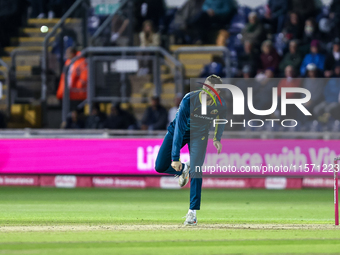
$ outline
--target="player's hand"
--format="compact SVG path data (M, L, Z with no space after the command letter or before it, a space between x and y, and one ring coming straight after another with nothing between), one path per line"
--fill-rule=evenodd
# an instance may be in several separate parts
M214 141L213 144L216 149L217 149L217 153L220 154L222 149L222 145L220 141Z
M182 170L182 163L179 161L173 161L171 164L171 165L175 170L179 172L180 171Z

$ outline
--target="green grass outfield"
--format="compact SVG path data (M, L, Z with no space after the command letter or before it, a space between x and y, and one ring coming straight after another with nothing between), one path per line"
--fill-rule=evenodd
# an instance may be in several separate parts
M0 254L143 254L198 254L285 253L340 253L340 228L334 226L333 190L203 190L201 211L198 212L198 227L183 227L183 217L187 213L189 196L189 190L160 190L156 189L138 190L96 189L14 188L0 188Z

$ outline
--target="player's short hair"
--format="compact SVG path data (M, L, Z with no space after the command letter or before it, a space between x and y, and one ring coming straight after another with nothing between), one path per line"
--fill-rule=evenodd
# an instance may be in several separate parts
M211 76L207 77L206 81L210 82L210 83L215 85L216 84L221 84L223 83L221 78L219 76L212 74L214 75L209 75Z

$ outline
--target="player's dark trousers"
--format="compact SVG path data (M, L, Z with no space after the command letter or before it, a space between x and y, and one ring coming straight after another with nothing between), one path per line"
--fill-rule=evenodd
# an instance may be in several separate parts
M203 139L199 138L197 139L187 139L183 140L182 148L187 144L189 148L190 154L190 178L191 176L190 185L190 210L199 210L201 201L202 177L202 173L197 169L201 169L204 162L206 152L207 142L207 138ZM171 158L173 139L173 135L168 132L165 137L162 144L157 157L155 167L156 171L160 173L165 173L173 175L180 175L182 172L176 172L171 166ZM183 163L182 169L184 169L184 165Z

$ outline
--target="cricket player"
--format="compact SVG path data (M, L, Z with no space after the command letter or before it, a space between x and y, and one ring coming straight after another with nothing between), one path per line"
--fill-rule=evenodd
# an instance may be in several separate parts
M211 75L205 81L202 90L193 91L185 95L181 102L175 118L169 125L168 130L158 154L155 165L156 172L165 173L179 176L179 185L182 187L188 183L190 175L190 205L184 225L197 225L196 210L200 210L202 181L202 172L196 170L197 165L200 170L204 162L208 140L209 131L214 119L226 119L226 105L224 100L215 100L216 94L220 92L214 89L215 84L222 84L221 78L215 75ZM213 143L219 155L222 149L221 139L224 128L224 125L216 125ZM180 149L188 144L190 155L190 161L183 164L180 160ZM206 115L201 115L201 100L204 93L206 96L207 108Z

